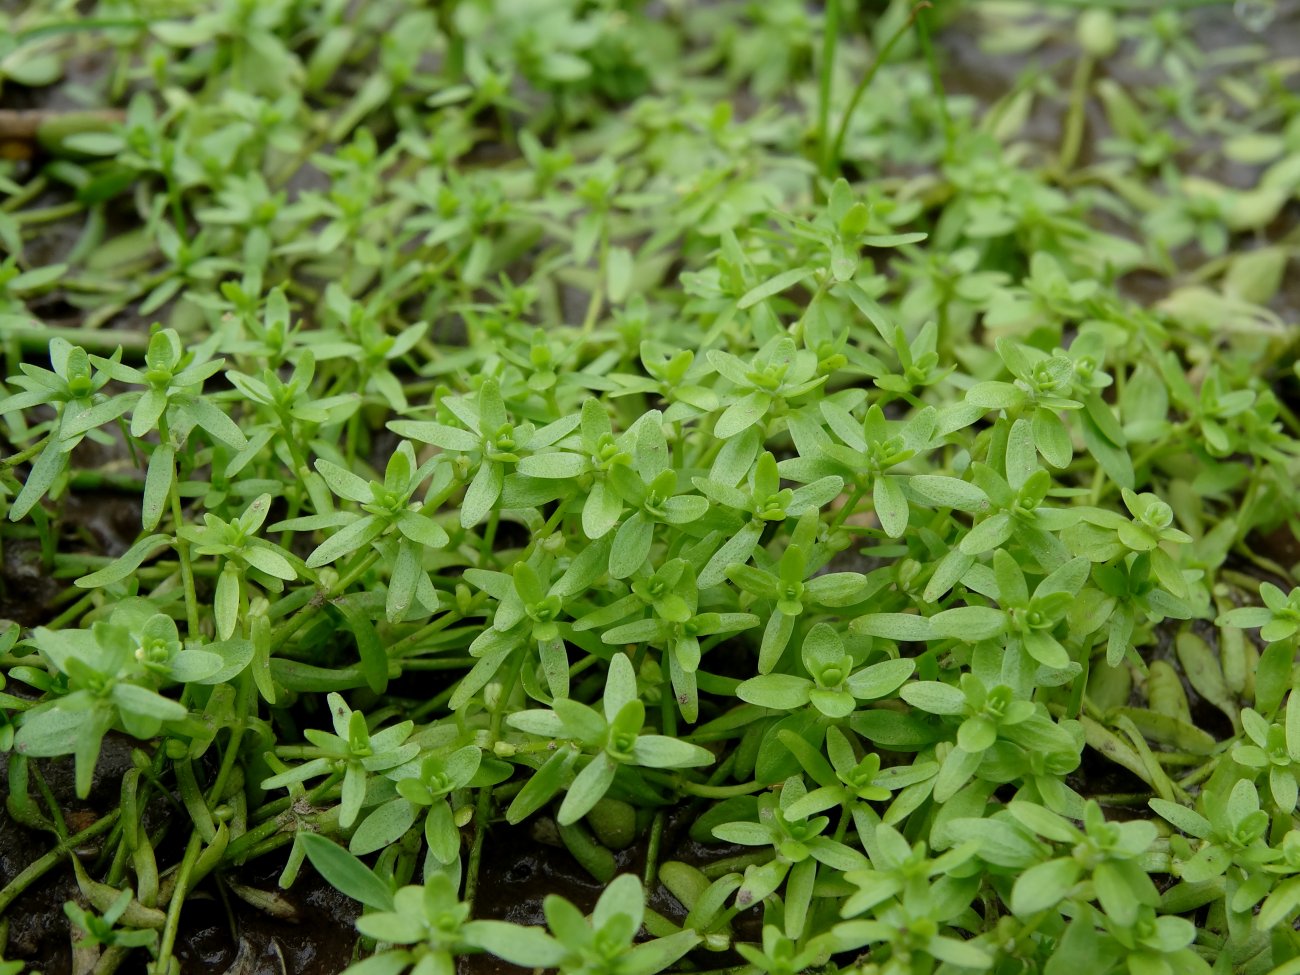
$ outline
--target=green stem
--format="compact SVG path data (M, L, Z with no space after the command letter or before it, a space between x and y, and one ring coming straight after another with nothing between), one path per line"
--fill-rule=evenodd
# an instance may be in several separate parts
M330 590L331 598L343 594L349 587L360 579L379 560L380 554L378 550L371 548L364 556L352 562L344 573Z
M208 802L210 806L221 801L239 755L240 745L249 715L252 695L252 675L250 670L246 669L238 676L235 709L238 719L230 728L230 734L219 771L208 793Z
M492 788L480 788L476 801L474 820L475 829L466 874L464 899L472 915L474 898L477 891L483 851L491 808ZM508 676L502 684L502 693L490 719L488 748L494 746L498 739L505 712L519 677L525 655L521 651L513 655Z
M60 840L67 840L67 827L61 810L49 786L36 763L31 763L30 768L32 777L36 782L38 789L50 812L50 817L55 829L56 834Z
M54 205L37 209L28 210L15 214L13 219L20 224L36 224L53 222L74 215L82 210L84 205L79 202L73 201L67 203Z
M481 560L487 561L491 557L499 524L500 516L499 508L494 507L490 513L488 522L479 547Z
M830 531L834 531L842 526L846 519L857 510L857 506L865 494L866 488L862 485L855 485L854 489L850 495L848 500L836 513L830 525Z
M664 812L660 810L654 814L647 843L646 861L643 878L645 887L652 891L657 878L657 869L665 822Z
M766 863L774 859L776 853L772 848L760 849L704 864L699 868L711 881L732 872L743 872L748 866Z
M605 282L607 274L609 241L607 225L603 224L601 230L597 275L597 279L590 296L588 306L581 327L581 334L584 340L592 333L598 320L603 306Z
M825 17L819 74L817 135L819 168L825 177L830 178L834 167L831 159L829 121L840 21L840 0L827 0L825 7Z
M652 770L644 770L645 776L684 793L705 798L729 798L735 796L749 795L767 788L766 784L757 781L723 786L696 783L682 777Z
M53 630L61 629L84 614L93 603L95 594L91 592L84 595L47 624L47 628Z
M945 158L953 159L956 132L948 108L941 74L931 39L928 18L933 7L929 2L918 4L914 11L918 39L921 50L930 70L933 93L937 100L945 139Z
M389 658L400 658L408 654L414 654L422 641L442 631L465 617L457 610L450 610L442 616L389 646L388 651ZM471 603L471 610L486 600L486 593L475 593Z
M0 462L0 471L7 471L24 463L41 452L52 436L48 434L38 441L16 454Z
M145 485L145 480L133 475L84 470L78 470L69 472L69 488L74 491L105 491L129 493L142 493Z
M22 186L19 192L7 197L5 201L0 204L0 212L12 212L18 210L32 200L40 196L48 186L48 178L42 175L38 175Z
M1072 80L1069 108L1063 129L1062 141L1058 157L1058 165L1061 172L1065 173L1072 169L1077 159L1082 142L1085 123L1085 113L1088 87L1094 66L1093 58L1087 54L1082 54L1077 60Z
M318 612L331 600L344 592L378 561L380 555L378 551L372 548L364 554L358 553L336 582L328 590L320 589L314 598L273 630L271 641L273 647L281 647L306 622Z
M285 814L296 805L297 800L293 796L264 805L257 815L267 816L259 824L230 842L223 857L223 862L227 864L239 864L252 857L261 844L280 833L291 839L295 828L285 821ZM329 776L305 795L307 804L314 806L317 801L332 791L337 793L337 787L342 777L340 772Z
M92 839L110 830L116 822L119 815L119 810L114 810L84 830L59 842L54 848L30 864L0 891L0 916L2 916L15 899L32 884L44 875L65 857Z
M178 474L174 459L169 491L169 499L174 526L176 548L180 565L186 608L188 636L193 640L200 635L200 627L197 596L190 555L189 542L180 535L180 530L185 524L178 487ZM169 430L165 411L159 422L160 443L166 444L170 442Z
M835 139L825 161L824 174L828 177L835 172L838 167L849 125L860 101L879 70L888 59L893 49L910 28L921 9L931 6L928 0L922 0L912 10L903 25L892 35L881 49L876 58L855 89L843 116Z
M152 971L152 975L167 975L170 971L170 962L178 931L181 911L185 899L189 893L188 883L203 847L202 839L198 831L192 832L180 866L170 900L157 956Z

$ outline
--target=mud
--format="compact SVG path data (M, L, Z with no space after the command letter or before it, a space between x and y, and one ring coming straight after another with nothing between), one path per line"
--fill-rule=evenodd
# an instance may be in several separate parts
M526 822L518 826L494 825L486 840L474 916L530 925L544 924L543 900L552 893L564 896L585 912L592 910L604 886L584 870L565 848L540 842L537 837L548 831L534 828L535 822ZM676 860L698 867L744 852L745 848L726 844L700 844L689 836L690 824L701 809L687 803L667 813L658 862ZM459 975L517 975L525 970L486 955L471 955L458 960ZM678 924L686 917L686 908L660 883L648 891L647 907ZM647 839L643 836L628 848L614 853L618 873L645 874ZM757 908L740 913L733 922L739 940L756 941L761 939L761 916ZM713 953L700 949L690 957L702 968L713 969L741 964L743 959L731 952Z

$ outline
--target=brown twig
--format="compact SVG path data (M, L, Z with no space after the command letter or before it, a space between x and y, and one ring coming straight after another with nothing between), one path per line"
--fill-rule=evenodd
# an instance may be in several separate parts
M125 112L119 109L77 110L62 111L54 110L0 110L0 140L17 141L34 141L44 127L57 123L63 124L73 122L116 124L125 120Z

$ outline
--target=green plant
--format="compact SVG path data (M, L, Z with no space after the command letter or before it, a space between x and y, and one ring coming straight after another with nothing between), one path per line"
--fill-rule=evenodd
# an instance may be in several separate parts
M45 845L0 891L0 913L27 909L31 886L69 859L86 906L68 909L86 938L77 964L107 974L142 957L153 975L174 972L196 893L278 904L240 879L250 863L273 863L292 889L304 863L362 907L351 972L443 974L481 954L573 974L715 971L946 975L950 972L1288 975L1300 950L1300 705L1295 704L1300 613L1293 542L1300 525L1291 202L1300 186L1300 110L1281 30L1203 51L1213 12L968 4L532 0L209 2L184 12L34 0L0 29L4 92L56 83L88 112L42 109L34 133L0 131L0 349L1 610L0 724L9 817ZM546 929L486 918L501 889L489 845L519 829L570 854L604 888L591 913L553 894L541 902ZM69 762L75 803L50 773ZM131 754L116 781L106 754Z

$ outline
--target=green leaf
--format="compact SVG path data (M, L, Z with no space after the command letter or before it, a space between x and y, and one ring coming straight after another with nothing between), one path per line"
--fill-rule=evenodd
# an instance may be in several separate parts
M903 685L899 695L908 703L928 713L942 715L961 715L966 709L966 698L960 690L949 685L934 681L922 681Z
M725 581L728 569L734 565L742 565L752 556L755 546L763 534L763 523L755 521L745 525L733 536L722 544L699 574L698 583L701 590L719 585Z
M300 844L316 871L339 891L368 907L382 911L393 910L393 889L353 855L321 835L305 831L295 833L296 842Z
M1261 931L1269 931L1285 923L1289 923L1300 911L1300 877L1293 877L1282 882L1270 893L1261 906L1255 918L1255 927Z
M144 537L132 545L128 550L107 566L95 572L77 579L75 583L79 588L90 589L111 585L125 578L136 570L145 559L150 557L162 547L173 542L172 536L157 534Z
M460 523L463 528L471 528L481 523L488 515L500 496L504 482L504 474L500 466L485 459L481 463L462 500Z
M694 948L701 940L699 935L693 930L683 930L670 935L634 945L621 959L621 970L627 975L651 975L664 971Z
M742 433L754 425L764 416L771 405L771 397L767 392L756 391L747 394L731 404L718 419L714 427L714 434L721 439L727 439Z
M989 607L965 606L943 611L928 619L932 632L938 637L957 639L967 642L976 642L994 637L1004 632L1006 627L1006 615L1003 611Z
M439 423L419 421L396 421L388 423L388 428L399 435L437 446L445 450L466 453L478 450L481 446L480 439L472 433Z
M749 679L741 683L736 689L736 695L742 700L759 706L780 710L791 710L807 704L809 700L809 691L813 685L812 681L797 676L777 674L767 674Z
M1195 837L1207 839L1211 836L1212 828L1209 822L1197 813L1176 803L1158 798L1148 800L1149 807L1167 821L1183 832Z
M26 713L14 739L14 747L18 754L33 757L50 757L73 754L84 737L87 726L92 722L93 714L88 710L64 710L57 708L50 708L46 710Z
M713 754L703 747L666 736L656 735L640 735L633 744L632 754L637 764L648 768L680 768L695 767L712 764L714 760Z
M248 444L248 440L235 422L212 401L200 396L186 402L185 409L194 419L197 424L215 440L226 444L236 449L241 449Z
M1085 446L1109 478L1119 487L1131 489L1135 487L1135 478L1132 461L1126 449L1116 446L1100 431L1090 413L1082 410L1078 415Z
M372 499L372 491L369 483L351 472L325 460L318 459L314 466L331 490L338 496L357 503L369 503Z
M503 921L487 920L473 920L464 924L461 929L466 941L479 947L514 965L525 968L553 968L558 966L568 953L566 948L538 927L520 925Z
M967 391L966 402L987 410L1013 409L1026 401L1027 394L1014 384L997 381L988 381L978 383Z
M935 475L914 475L907 480L909 491L933 505L975 513L986 511L991 505L986 493L976 485L958 478Z
M654 523L638 510L628 518L616 533L609 557L609 573L616 579L622 579L630 576L644 564L650 553L654 531Z
M232 563L227 563L227 567L223 569L218 578L213 605L215 622L219 639L228 640L233 636L238 622L240 603L241 582L239 573Z
M882 475L876 478L873 488L873 502L881 527L890 538L900 538L907 528L910 511L905 494L899 483L900 479L889 475Z
M851 675L846 682L846 688L858 700L871 700L885 697L901 687L915 670L915 661L909 658L901 658L884 661L867 667Z
M309 568L317 568L328 564L347 554L357 551L368 545L385 530L385 524L374 515L367 515L360 518L338 531L314 550L305 562Z
M1270 713L1277 708L1290 685L1293 670L1295 651L1289 640L1271 644L1265 648L1259 659L1254 675L1255 703L1257 709L1265 713Z
M1082 867L1072 858L1063 858L1035 865L1024 871L1016 880L1012 890L1010 907L1019 916L1027 916L1052 907L1065 897L1080 877Z
M31 470L18 495L14 500L9 512L9 519L16 522L28 514L67 466L68 456L61 444L56 441L51 441L38 457Z
M398 841L415 822L416 814L415 807L404 798L395 798L377 807L359 824L349 843L349 850L355 855L364 855L377 851Z
M635 671L631 660L625 653L615 653L611 660L607 674L603 704L603 709L606 721L612 723L626 705L638 699L638 691Z
M977 524L961 539L960 550L963 554L970 556L978 556L1001 545L1011 537L1012 527L1011 516L1003 512L999 512Z
M935 638L936 634L928 618L911 614L897 613L877 613L857 618L852 622L851 628L855 633L905 642L924 642Z
M585 768L580 772L569 787L558 813L557 820L561 825L569 825L581 818L604 796L613 781L618 765L607 755L603 753L593 758Z
M1033 440L1039 451L1048 464L1058 469L1063 469L1069 466L1073 451L1070 435L1064 423L1055 412L1040 408L1034 412L1032 422Z
M787 270L756 286L744 294L737 303L737 307L742 310L749 308L764 300L784 291L808 277L812 272L812 268L806 267L800 267Z
M278 549L269 543L258 540L251 540L245 544L240 554L250 566L270 576L286 581L294 581L297 577L297 573L290 562L282 555Z
M839 572L820 575L808 581L805 587L806 594L818 605L832 607L849 606L862 601L867 595L870 584L866 576L855 572Z
M620 305L627 297L631 288L634 269L633 256L627 248L618 246L609 248L606 258L606 286L610 301Z
M169 446L159 445L152 450L147 471L142 502L142 525L147 532L155 529L168 502L175 475L175 450Z
M798 617L777 611L771 614L760 643L758 669L760 674L768 674L775 668L784 653Z
M367 615L350 603L348 599L339 599L333 604L344 617L347 627L356 641L362 673L370 690L377 694L383 694L387 688L389 678L387 653L372 622Z
M507 821L512 824L518 824L538 810L560 790L577 753L571 748L561 747L553 753L539 769L534 772L514 799L506 812Z
M590 461L585 457L575 454L553 452L536 454L522 458L516 466L518 473L528 476L549 479L565 479L577 477L587 472L590 468Z

